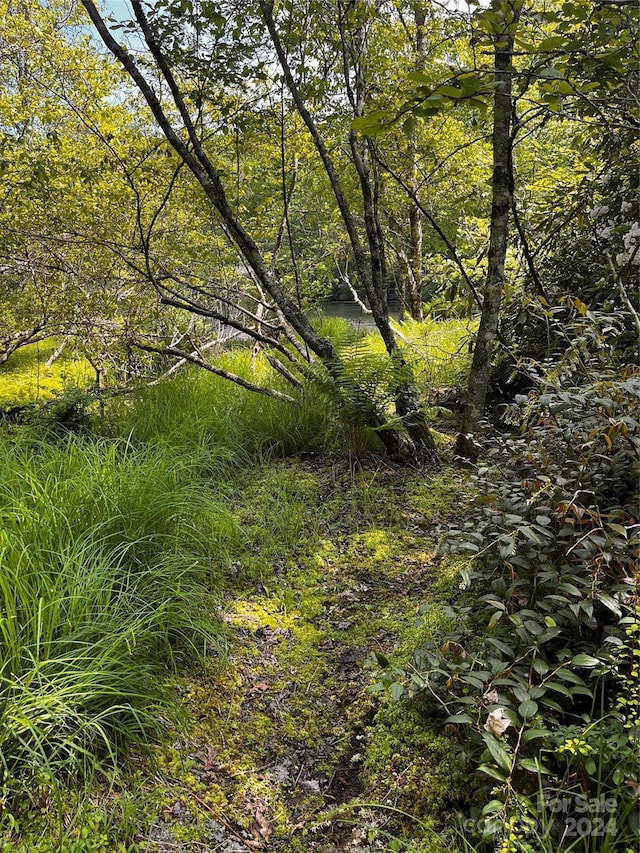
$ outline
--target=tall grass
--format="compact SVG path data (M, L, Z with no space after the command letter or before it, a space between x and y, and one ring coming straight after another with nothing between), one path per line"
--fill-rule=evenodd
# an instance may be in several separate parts
M150 735L168 701L162 678L178 659L221 647L222 635L213 615L216 606L211 594L227 560L228 551L239 532L232 516L206 486L194 483L181 460L156 448L135 448L129 443L77 439L56 445L17 438L0 442L0 775L5 791L14 792L24 787L25 777L50 782L83 774L105 760L114 761L121 748Z
M226 380L194 368L153 387L141 389L132 404L120 404L119 411L114 412L116 433L129 434L136 443L150 443L189 458L208 476L223 469L229 465L248 464L257 459L328 449L336 440L335 412L321 390L310 383L295 405L250 392ZM290 386L273 372L265 361L258 359L255 371L250 370L251 354L247 349L237 349L224 354L217 359L218 366L259 384L269 385L295 395Z

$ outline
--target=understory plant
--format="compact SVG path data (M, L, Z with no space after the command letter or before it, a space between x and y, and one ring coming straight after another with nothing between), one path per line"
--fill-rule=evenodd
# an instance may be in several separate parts
M637 370L608 371L594 366L590 381L562 388L547 387L520 397L508 412L515 431L496 440L471 481L478 500L470 516L449 533L444 550L473 556L469 569L463 572L463 594L448 611L451 630L418 648L412 671L386 666L382 681L394 687L395 696L428 696L442 712L444 725L466 764L478 772L477 807L461 820L468 849L511 851L625 851L636 848L640 839L639 617L640 609L638 482L640 451L640 376Z
M28 436L0 441L0 775L0 825L16 829L26 808L39 808L69 784L114 767L126 750L140 746L166 721L173 703L167 676L177 661L193 662L206 653L223 650L222 631L215 621L213 592L224 556L224 543L235 534L226 513L204 487L194 488L187 463L151 448L136 449L130 444L69 437L60 443L39 442Z

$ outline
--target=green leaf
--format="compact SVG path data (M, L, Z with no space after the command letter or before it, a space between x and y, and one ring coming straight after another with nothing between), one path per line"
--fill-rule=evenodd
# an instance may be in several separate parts
M404 686L398 682L394 682L391 689L391 696L394 701L398 701L403 698L405 691Z
M493 614L488 624L488 630L492 630L498 622L503 616L503 611L496 610Z
M573 94L575 90L573 85L567 80L560 80L557 86L557 91L561 94L568 95Z
M472 724L473 720L468 714L460 713L448 717L445 721L446 724Z
M507 777L505 773L501 771L497 768L490 765L482 764L478 766L478 771L485 773L485 774L502 782L504 782Z
M538 73L540 78L547 79L557 79L555 80L565 79L565 75L560 71L553 67L546 67L541 69Z
M483 807L481 814L484 816L490 815L491 814L500 813L504 811L505 806L503 802L497 799L493 799Z
M601 664L600 660L590 655L586 654L578 654L572 658L572 665L580 667L592 668Z
M494 735L489 732L483 732L482 735L484 741L491 755L499 766L508 772L511 770L511 756L505 747Z
M537 713L538 709L538 704L534 701L529 699L522 702L519 706L518 711L521 716L525 719L532 717Z
M409 72L407 76L410 81L417 83L423 86L431 87L434 83L433 77L423 72L414 71L416 72Z
M402 129L405 135L409 137L413 136L417 128L417 120L415 116L411 116L404 121Z
M514 40L515 45L523 52L533 54L537 52L537 48L533 43L517 37Z
M569 40L563 36L557 35L555 36L550 36L539 43L538 48L538 52L547 52L567 45Z
M527 743L528 742L535 739L546 738L549 736L549 730L541 728L533 728L528 730L523 733L523 742Z
M391 122L394 117L393 114L386 110L378 110L352 120L351 126L353 129L361 132L367 135L371 135L377 133Z
M574 584L563 582L558 585L558 589L568 593L577 597L579 597L583 594L581 592Z
M390 666L390 662L388 658L384 655L378 651L374 651L374 655L376 660L378 664L381 668L387 668Z
M526 758L518 760L517 764L518 767L532 773L538 774L540 771L540 764L538 758Z
M571 697L571 693L570 689L556 681L548 681L546 684L547 689L552 690L555 692L567 697Z
M552 771L540 762L539 757L527 758L522 759L518 762L518 766L533 773L547 775L552 775Z
M532 667L538 674L542 675L546 674L549 670L549 665L544 659L540 658L534 658L531 663Z
M459 87L448 85L439 86L437 90L438 93L446 97L456 99L463 97L463 90Z
M609 595L601 594L598 596L598 600L606 607L617 616L619 617L623 614L619 603Z

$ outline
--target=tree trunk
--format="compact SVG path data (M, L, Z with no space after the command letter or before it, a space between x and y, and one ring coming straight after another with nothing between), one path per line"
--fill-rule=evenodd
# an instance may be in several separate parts
M423 279L423 261L422 257L423 239L422 214L417 204L412 199L409 206L410 237L409 242L409 254L411 274L407 279L410 310L413 319L420 322L424 319L424 312L422 295ZM414 18L416 30L416 41L415 45L416 55L415 70L419 72L424 71L425 63L425 28L426 12L424 8L416 7L414 14ZM417 126L410 133L409 146L411 162L410 167L410 186L416 197L418 192L418 151Z
M437 461L437 450L411 377L411 372L403 357L389 320L386 287L384 242L378 212L379 192L371 139L359 140L355 130L350 130L349 143L353 162L360 185L368 252L361 242L355 218L348 202L337 170L317 125L302 97L291 70L286 52L281 42L268 0L259 0L261 11L282 69L284 78L296 107L312 138L332 187L351 245L356 270L368 300L372 315L393 365L395 377L394 400L397 415L401 418L406 429L412 448L405 448L399 435L394 435L392 430L382 429L379 434L389 449L393 446L395 455L412 455L429 462ZM343 53L344 74L348 96L356 118L364 114L366 91L366 83L363 64L366 56L366 37L363 29L357 29L353 35L355 63L351 58L345 32L340 25ZM352 71L355 79L353 85L349 79Z
M460 433L457 438L455 449L457 455L471 459L477 458L479 449L474 437L484 411L490 373L497 336L500 309L504 284L504 271L508 240L508 224L514 189L511 168L512 141L511 136L511 124L512 106L511 102L512 82L511 62L513 47L513 36L512 25L517 21L517 12L514 12L514 21L507 22L504 32L495 37L494 48L495 90L494 97L492 201L487 275L485 284L480 322L474 351Z

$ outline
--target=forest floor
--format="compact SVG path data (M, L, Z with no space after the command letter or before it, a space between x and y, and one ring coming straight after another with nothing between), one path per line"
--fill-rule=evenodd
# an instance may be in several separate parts
M427 815L450 816L465 782L448 742L420 718L420 708L399 708L379 682L385 657L401 668L410 664L413 650L447 620L440 610L458 585L457 563L437 555L437 546L464 494L464 475L447 467L435 472L397 470L380 461L355 471L346 464L327 467L308 462L285 461L260 467L245 481L232 509L246 533L246 549L234 565L237 576L220 603L220 617L229 630L229 659L178 681L187 722L156 751L156 775L142 783L154 804L147 834L138 840L143 850L242 853L261 850L288 853L386 850L395 833L419 830L424 839ZM429 602L429 613L419 617L419 606ZM414 816L411 820L396 821L401 812Z

